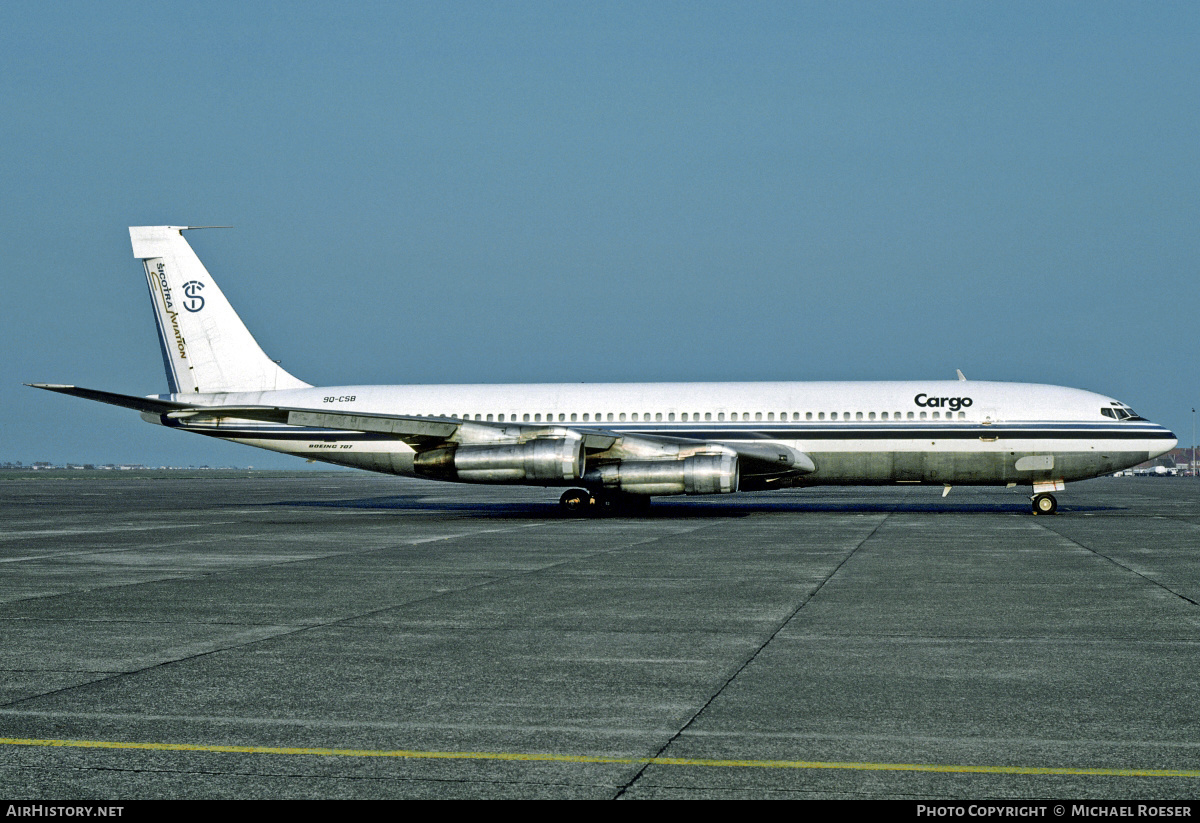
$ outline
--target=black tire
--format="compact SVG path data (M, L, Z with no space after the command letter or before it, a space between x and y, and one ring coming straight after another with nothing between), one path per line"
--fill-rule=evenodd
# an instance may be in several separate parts
M584 489L570 489L562 494L559 501L561 506L568 512L572 514L586 514L594 507L597 501L590 492Z

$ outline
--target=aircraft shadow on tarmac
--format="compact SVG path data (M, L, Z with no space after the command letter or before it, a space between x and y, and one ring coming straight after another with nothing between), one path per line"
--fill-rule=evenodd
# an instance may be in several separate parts
M833 501L829 500L767 499L758 497L741 500L692 500L682 499L656 500L648 510L607 514L602 517L638 518L734 518L763 513L884 513L962 514L1030 514L1030 504L1022 498L1014 500L977 500L956 502L925 500ZM263 504L272 508L356 509L380 511L388 510L431 513L448 512L458 516L516 519L590 519L563 511L556 501L527 502L449 500L425 494L410 494L338 500L292 500ZM1059 507L1059 514L1112 511L1120 507L1087 505L1073 505Z

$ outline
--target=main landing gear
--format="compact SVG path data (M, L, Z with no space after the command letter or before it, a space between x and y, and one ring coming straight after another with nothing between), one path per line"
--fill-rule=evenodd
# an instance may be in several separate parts
M595 505L595 499L588 490L580 489L570 489L561 495L559 503L568 513L577 514L584 514L591 506Z
M1032 513L1035 515L1051 515L1056 513L1058 504L1054 495L1047 493L1041 493L1033 496L1032 501Z
M635 514L647 512L650 506L650 497L646 496L604 491L594 492L584 489L570 489L561 495L559 503L567 513L575 515L596 516L611 514Z

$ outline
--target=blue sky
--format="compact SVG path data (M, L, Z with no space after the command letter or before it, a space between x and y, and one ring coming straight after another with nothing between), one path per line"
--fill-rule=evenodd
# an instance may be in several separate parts
M1193 3L377 3L62 3L0 5L0 277L6 314L0 333L0 459L299 467L300 461L146 426L133 413L28 389L21 382L64 382L138 395L166 390L144 279L125 227L146 224L233 224L233 230L190 233L189 239L266 350L311 383L878 379L972 378L1054 383L1109 393L1189 440L1197 380L1200 7Z

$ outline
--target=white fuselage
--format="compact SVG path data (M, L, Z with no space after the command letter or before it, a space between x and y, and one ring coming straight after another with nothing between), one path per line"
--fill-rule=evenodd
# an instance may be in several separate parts
M450 419L556 425L618 433L664 435L718 443L780 443L812 457L817 471L764 484L762 489L794 485L911 483L962 484L1046 484L1097 476L1141 463L1173 448L1177 441L1171 431L1127 413L1122 420L1111 410L1127 408L1108 397L1088 391L1045 385L971 381L889 381L885 382L816 382L347 386L162 397L207 405L288 407L347 413L414 415ZM413 475L413 449L394 438L358 432L269 424L247 420L226 420L217 425L171 421L168 425L316 460L396 474Z

